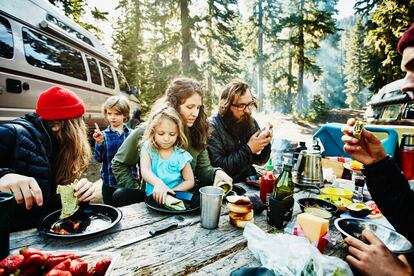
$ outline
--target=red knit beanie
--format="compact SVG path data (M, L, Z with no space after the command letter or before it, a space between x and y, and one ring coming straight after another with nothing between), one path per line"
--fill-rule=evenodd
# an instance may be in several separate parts
M83 101L73 92L67 89L55 86L48 89L41 94L39 98L37 103L36 112L42 119L47 120L60 120L76 118L82 116L85 112L85 107Z
M400 39L397 46L397 49L400 54L403 54L404 49L410 46L414 46L414 24L412 25L411 25L409 29L406 30Z

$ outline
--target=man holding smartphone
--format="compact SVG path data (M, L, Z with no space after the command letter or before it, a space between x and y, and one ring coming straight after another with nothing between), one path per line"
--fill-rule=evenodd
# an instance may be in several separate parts
M232 80L221 93L219 105L219 112L212 117L210 121L211 133L207 146L211 162L213 166L220 167L236 182L245 181L247 177L258 174L252 165L256 164L260 165L266 163L270 156L271 149L270 144L272 137L272 125L268 124L265 128L261 129L256 121L252 116L252 111L256 106L256 99L252 93L250 85L241 80Z

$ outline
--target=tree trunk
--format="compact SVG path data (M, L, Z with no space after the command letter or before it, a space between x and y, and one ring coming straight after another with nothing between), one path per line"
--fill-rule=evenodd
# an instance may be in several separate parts
M258 91L259 105L258 107L259 111L263 111L264 94L263 85L263 24L263 17L262 0L258 0L258 24L259 28L258 33Z
M291 113L292 109L292 98L293 78L292 72L293 60L293 56L292 37L290 32L289 39L289 48L288 67L288 83L287 100L287 104L285 104L285 109L287 113Z
M182 47L182 51L181 55L182 61L182 70L185 75L187 75L192 72L191 71L190 50L192 38L191 37L191 19L189 15L188 0L180 0L181 22L181 29Z
M207 71L208 77L207 81L206 102L206 111L211 114L212 104L212 99L213 95L212 91L213 87L213 82L212 61L213 57L212 44L211 46L212 41L211 37L212 37L212 16L213 11L212 9L213 1L209 0L209 6L208 25L208 29L209 31L207 43L208 55L208 69L207 67L208 73Z
M300 3L299 11L298 34L298 73L297 96L297 112L301 112L305 111L306 101L306 96L304 92L303 86L304 72L304 46L305 48L304 41L304 16L303 12L304 6L304 0L301 0Z

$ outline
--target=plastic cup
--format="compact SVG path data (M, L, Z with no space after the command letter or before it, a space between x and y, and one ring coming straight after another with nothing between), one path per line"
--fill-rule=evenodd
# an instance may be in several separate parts
M14 206L15 202L13 194L9 193L0 192L0 260L8 256L9 254L9 236L10 230L11 220L14 214Z
M201 213L201 227L208 229L214 229L218 227L220 217L221 213L222 200L224 195L224 191L222 188L211 186L208 186L200 188L201 201L200 199Z

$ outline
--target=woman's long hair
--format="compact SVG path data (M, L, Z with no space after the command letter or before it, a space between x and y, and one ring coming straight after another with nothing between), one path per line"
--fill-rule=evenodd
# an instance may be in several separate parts
M61 124L61 129L56 134L58 141L58 150L54 168L55 180L56 185L66 185L71 183L75 180L80 178L82 174L87 168L92 155L90 146L87 135L86 126L82 117L81 117L59 121Z
M156 129L158 125L160 125L163 120L168 120L176 124L177 128L177 140L173 145L182 148L187 149L188 145L188 140L185 134L184 129L184 125L181 119L179 114L176 109L164 103L165 104L154 106L152 110L148 119L148 123L145 130L143 137L140 144L142 144L146 141L148 141L150 146L154 149L159 148L155 140Z
M163 99L167 102L179 112L180 112L180 106L190 97L196 93L200 96L203 103L204 94L203 90L199 82L193 79L183 77L175 79L171 82L164 95ZM196 149L203 149L206 147L208 135L208 126L207 115L204 109L204 105L201 105L199 113L192 127L188 128L184 125L191 146Z

